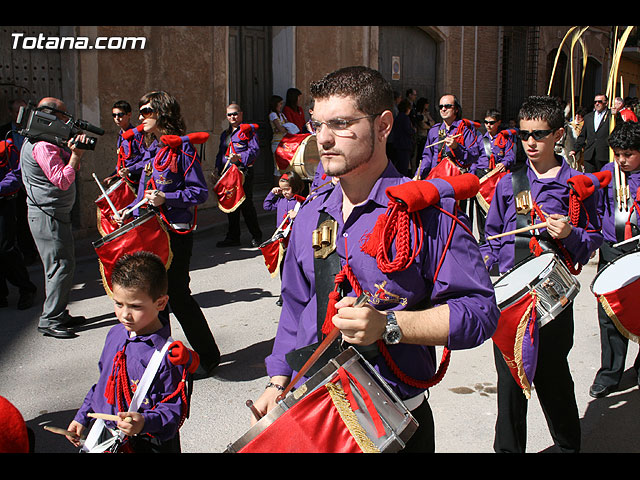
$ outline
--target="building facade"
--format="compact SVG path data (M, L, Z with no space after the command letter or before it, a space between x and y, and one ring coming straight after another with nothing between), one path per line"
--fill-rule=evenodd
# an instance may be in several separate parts
M552 93L570 103L591 107L595 94L606 90L618 30L610 26L588 27L575 43L572 38L563 39L572 26L464 26L154 26L0 27L0 125L9 121L6 105L10 99L20 97L35 103L44 96L62 97L72 115L106 129L94 152L87 154L78 179L78 202L74 218L77 233L95 234L95 200L100 193L91 173L101 178L112 171L116 159L115 144L117 129L111 118L111 107L116 100L126 99L137 112L138 99L150 90L165 90L178 97L189 132L208 131L211 137L202 149L203 165L207 177L214 163L221 131L226 127L226 107L231 101L241 104L246 122L259 124L261 157L255 168L257 183L272 183L273 161L271 153L268 102L273 93L285 98L287 89L294 86L303 92L302 103L306 110L309 105L308 84L326 73L347 65L366 65L379 70L402 96L409 89L415 89L419 97L429 98L432 117L438 120L437 103L442 94L456 94L462 106L464 118L481 121L488 108L498 108L505 119L514 118L523 99L528 95ZM637 36L634 30L620 63L622 96L637 96L640 74ZM216 207L212 197L203 208Z

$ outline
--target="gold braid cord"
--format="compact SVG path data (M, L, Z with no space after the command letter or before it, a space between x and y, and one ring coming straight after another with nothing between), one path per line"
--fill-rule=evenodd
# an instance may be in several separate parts
M523 386L523 392L527 399L530 399L531 395L531 386L524 371L524 367L522 357L522 349L524 338L527 328L529 319L532 311L536 304L537 298L537 294L534 289L530 294L533 298L532 302L531 302L520 321L516 333L514 349L515 362L518 370L518 376Z
M631 333L622 325L617 316L611 307L608 301L603 295L599 295L598 299L604 310L608 316L612 321L621 334L627 338L632 341L640 344L640 337Z
M359 422L355 413L352 409L344 391L340 385L330 382L325 385L338 412L353 438L364 453L380 453L380 451L367 435L365 430Z

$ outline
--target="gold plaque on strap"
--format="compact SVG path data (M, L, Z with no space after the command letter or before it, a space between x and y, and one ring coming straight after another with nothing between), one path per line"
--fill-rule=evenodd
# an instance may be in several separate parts
M533 202L532 203L531 193L529 190L525 190L518 193L515 198L515 205L517 214L526 214L531 211Z
M314 257L324 259L336 249L336 241L338 225L336 221L331 219L325 221L316 229L312 232L312 241L314 252Z

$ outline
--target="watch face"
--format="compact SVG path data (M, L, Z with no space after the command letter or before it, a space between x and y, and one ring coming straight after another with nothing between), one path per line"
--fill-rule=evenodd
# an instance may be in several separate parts
M391 344L395 344L399 342L401 337L400 331L396 329L395 329L385 333L385 339L386 343Z

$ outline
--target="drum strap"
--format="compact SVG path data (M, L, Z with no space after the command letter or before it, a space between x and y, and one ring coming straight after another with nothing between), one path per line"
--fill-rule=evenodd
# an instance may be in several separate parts
M322 332L322 327L324 323L329 301L329 294L334 290L335 286L334 280L336 276L341 270L339 257L335 251L324 258L314 258L314 268L315 286L317 310L317 322L318 342L293 351L286 355L286 360L290 367L297 371L299 371L316 349L325 337ZM339 340L336 340L307 372L307 376L311 376L321 368L332 358L333 358L342 351ZM321 210L318 221L318 227L325 221L331 218L327 212Z
M514 263L517 264L532 255L529 245L530 241L533 236L533 231L515 234L515 254ZM530 191L530 184L527 175L527 168L525 164L522 167L512 171L512 182L514 201L518 194L524 191ZM551 238L546 231L538 236L538 242L544 251L552 251L557 253L557 249L553 243ZM531 216L528 211L520 213L516 210L516 229L523 228L531 225Z

